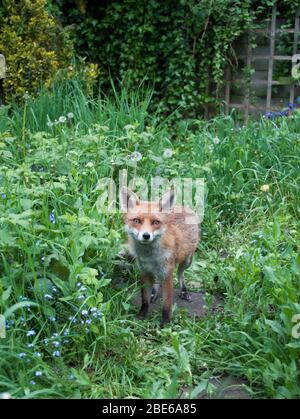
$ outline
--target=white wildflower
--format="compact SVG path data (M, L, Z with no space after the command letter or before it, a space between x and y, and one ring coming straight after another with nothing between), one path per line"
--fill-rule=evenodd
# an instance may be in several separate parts
M68 120L69 119L73 119L74 118L74 114L71 112L70 111L67 115Z
M136 151L134 152L129 156L129 160L133 161L137 161L136 162L141 160L142 158L142 154L140 152Z
M173 154L173 150L168 148L164 150L163 157L166 158L171 158Z
M66 117L64 116L60 116L58 121L60 122L58 123L65 123L66 121Z
M216 136L213 140L213 143L216 145L220 143L220 139L217 137Z

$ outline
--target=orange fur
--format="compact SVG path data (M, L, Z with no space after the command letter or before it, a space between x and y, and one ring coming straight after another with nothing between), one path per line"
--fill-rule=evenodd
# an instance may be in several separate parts
M142 304L140 315L144 317L147 313L150 301L149 292L149 285L153 284L155 276L162 282L163 294L163 318L162 323L164 324L170 321L173 293L173 272L176 265L179 265L179 277L182 294L187 295L183 275L184 270L191 264L192 258L199 242L199 227L197 217L190 209L172 205L175 199L173 190L159 202L142 202L130 191L124 188L123 203L127 205L129 203L127 211L124 215L124 220L128 234L128 243L130 251L136 258L142 272ZM169 203L169 210L165 211L164 208ZM128 201L131 197L132 201Z

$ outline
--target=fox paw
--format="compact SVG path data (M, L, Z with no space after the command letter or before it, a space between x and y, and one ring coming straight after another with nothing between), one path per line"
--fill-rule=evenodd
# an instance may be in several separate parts
M148 313L148 309L144 308L142 308L137 315L137 318L140 319L145 319Z
M183 300L190 302L191 300L191 295L186 291L182 291L180 295L180 298Z

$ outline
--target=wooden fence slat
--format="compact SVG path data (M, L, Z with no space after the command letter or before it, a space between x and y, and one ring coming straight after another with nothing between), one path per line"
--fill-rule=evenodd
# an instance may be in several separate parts
M270 36L270 53L269 57L268 76L267 91L266 108L266 112L269 112L271 109L272 88L273 70L274 57L275 47L276 24L276 3L275 1L272 11L271 27Z
M278 28L280 29L276 29L276 33L286 33L291 34L295 33L295 31L294 29ZM263 34L267 34L267 33L266 29L262 29L258 28L253 30L254 33Z
M3 85L3 81L6 77L6 63L5 58L3 54L0 54L0 107L3 103L4 105L4 98Z
M244 110L245 108L245 104L241 103L231 103L230 105L229 103L229 108L235 108ZM249 109L252 110L256 110L265 111L265 105L249 105ZM278 107L274 106L273 109L273 110L278 111L282 110L282 107Z
M231 70L229 66L226 67L225 79L226 77L225 94L225 109L224 111L225 115L229 115L230 94L231 86Z
M245 97L244 102L245 100L245 106L244 121L247 122L249 116L250 100L251 88L250 90L251 77L251 73L248 77L247 84L245 91ZM251 67L252 55L251 36L249 33L247 41L246 62L246 67L248 71Z
M252 85L268 85L268 81L267 80L253 79L251 82ZM292 83L288 82L274 80L272 81L272 85L279 86L290 86L291 84ZM243 84L247 82L243 79L235 79L230 81L233 85L233 83L238 83Z
M296 14L295 19L294 35L293 46L293 55L296 55L297 53L298 42L299 28L299 20L300 8L299 8ZM295 94L295 85L294 80L291 84L290 89L290 103L292 103L294 102ZM292 62L292 68L297 64Z
M204 106L204 118L207 119L208 119L209 115L209 107L207 101ZM205 93L208 98L210 91L210 81L208 77L207 84L205 89ZM210 74L210 69L208 69L208 74Z
M274 55L273 58L273 60L286 61L291 61L293 57L294 56L290 56L284 55L286 56L280 55ZM257 55L252 57L252 60L256 60L261 59L268 60L270 59L270 55L264 56L266 55ZM246 56L244 55L240 55L236 58L246 60Z

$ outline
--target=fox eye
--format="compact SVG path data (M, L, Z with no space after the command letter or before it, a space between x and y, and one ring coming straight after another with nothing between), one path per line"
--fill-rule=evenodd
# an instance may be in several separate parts
M136 224L140 224L141 222L142 221L138 218L134 218L132 221Z
M160 223L160 221L158 220L153 220L152 223L152 225L159 225Z

